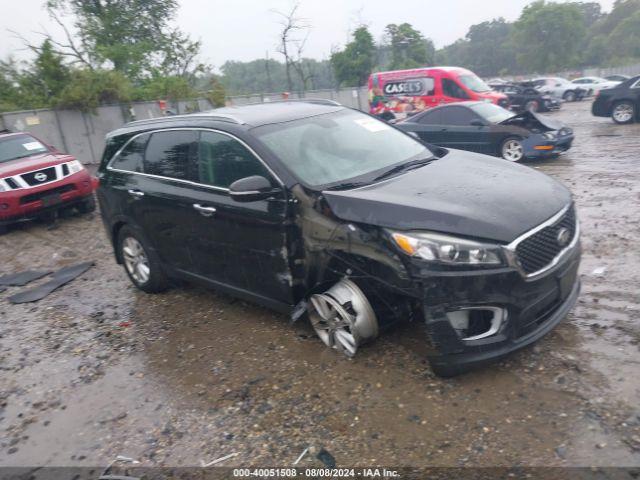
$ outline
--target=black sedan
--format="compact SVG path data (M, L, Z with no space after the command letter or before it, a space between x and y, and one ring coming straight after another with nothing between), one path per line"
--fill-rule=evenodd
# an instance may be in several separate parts
M427 143L445 147L477 152L501 157L511 161L519 161L528 158L541 158L558 155L571 147L574 138L573 131L562 122L527 111L516 114L494 104L482 102L459 102L430 109L397 124L404 131L411 132Z
M594 116L611 117L613 121L619 124L633 123L635 121L640 121L640 75L626 81L615 87L604 89L600 91L592 106L592 112Z
M490 85L494 90L506 94L509 99L509 105L510 109L517 112L522 111L545 112L559 110L561 105L560 101L547 94L543 94L530 85L525 84L509 83L497 85Z

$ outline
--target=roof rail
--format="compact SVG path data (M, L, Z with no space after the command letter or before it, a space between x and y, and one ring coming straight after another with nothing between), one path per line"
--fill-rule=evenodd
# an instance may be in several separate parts
M126 126L132 125L147 124L160 123L177 119L198 117L213 120L237 124L244 124L245 122L231 115L222 113L209 113L205 112L199 112L190 114L174 115L137 120L127 123Z

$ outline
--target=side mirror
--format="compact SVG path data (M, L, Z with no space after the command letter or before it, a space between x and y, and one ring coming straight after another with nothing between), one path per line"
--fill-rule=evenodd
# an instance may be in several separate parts
M481 127L485 126L485 123L479 119L473 119L472 121L471 119L470 125L475 126Z
M230 185L229 189L229 193L232 199L239 202L251 202L268 198L273 195L275 191L270 181L265 177L254 175L237 180Z

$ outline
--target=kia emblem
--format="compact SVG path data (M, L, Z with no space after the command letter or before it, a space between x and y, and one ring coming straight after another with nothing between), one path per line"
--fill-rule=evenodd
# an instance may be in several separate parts
M38 182L42 182L46 181L48 177L47 176L45 173L39 172L34 175L34 179L38 181Z
M559 246L562 247L566 246L569 243L571 235L570 230L564 227L559 229L556 239Z

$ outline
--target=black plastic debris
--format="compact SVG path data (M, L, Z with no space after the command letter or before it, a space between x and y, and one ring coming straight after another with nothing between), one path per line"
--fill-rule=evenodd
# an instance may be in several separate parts
M8 274L0 277L0 286L24 286L33 281L37 280L46 276L52 273L51 270L42 271L32 270L11 274Z
M323 448L317 453L316 458L318 459L328 468L334 468L336 467L336 463L335 459L332 454L327 451L327 450Z
M84 273L95 264L92 262L85 262L77 265L62 268L53 274L53 278L49 281L37 287L16 294L8 298L11 303L18 304L38 301L44 298L57 289L73 280Z

